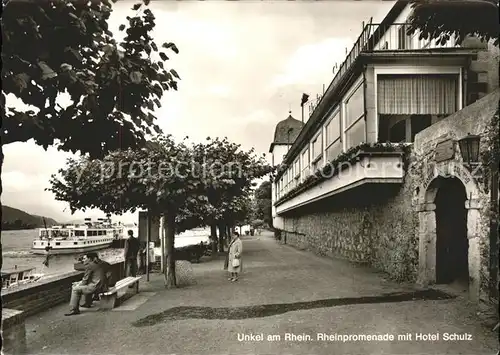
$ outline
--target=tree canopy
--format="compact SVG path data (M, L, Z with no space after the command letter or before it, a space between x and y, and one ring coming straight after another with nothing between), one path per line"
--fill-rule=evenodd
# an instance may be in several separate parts
M272 168L261 158L256 157L252 150L247 152L239 150L239 145L235 145L225 140L210 140L206 143L190 145L184 142L176 143L171 136L159 136L142 149L131 149L115 151L107 155L102 159L91 159L87 157L68 159L66 167L59 170L60 176L53 175L50 181L51 187L47 189L53 192L57 200L69 202L72 213L78 209L97 208L108 213L120 214L145 208L155 215L164 214L167 218L167 243L172 250L175 229L183 230L200 224L214 218L236 220L246 213L244 208L245 194L252 180L268 173ZM166 275L166 286L175 285L175 267L171 260L173 253L169 252L169 269L170 274ZM207 191L225 196L217 206L211 204ZM236 190L242 191L237 195ZM201 150L202 146L208 150Z
M456 36L458 43L461 43L464 38L469 35L476 36L481 39L486 41L493 40L494 44L498 46L500 29L498 15L499 6L496 0L425 0L411 0L413 13L410 17L410 25L409 34L420 31L420 39L435 39L444 44L452 35Z
M262 220L266 224L272 228L272 186L270 181L264 181L255 191L255 216L258 220Z
M219 184L207 186L206 196L211 207L206 213L205 220L208 224L216 223L223 220L232 221L236 218L232 215L240 213L241 204L239 200L250 194L249 190L254 186L253 181L271 172L273 169L266 161L264 157L257 157L253 148L247 151L241 149L241 145L228 141L227 138L222 139L216 138L215 139L207 138L206 142L201 143L194 146L197 161L204 166L210 166L213 173L219 177L223 184Z
M148 134L160 133L153 111L155 107L160 107L160 100L165 90L176 89L179 77L175 70L166 68L167 55L165 51L179 52L174 43L164 43L160 49L149 33L155 28L155 17L147 6L149 0L133 5L134 15L126 18L128 24L119 26L127 35L119 44L107 25L113 8L108 0L96 1L79 1L61 0L55 1L12 0L4 2L2 21L3 44L2 51L2 107L5 107L7 94L12 94L34 109L24 112L15 108L6 108L3 114L2 144L31 140L45 148L56 143L61 150L88 154L92 157L102 158L107 152L122 148L143 146ZM71 98L71 103L65 107L58 101L58 96L64 92Z
M189 198L196 195L201 201L207 198L202 194L205 189L204 184L209 184L215 181L212 176L207 176L202 179L197 173L201 167L193 162L192 151L184 142L177 143L169 136L159 136L152 141L154 143L140 149L117 150L107 155L102 159L91 159L87 157L77 159L69 158L66 167L59 170L60 178L53 174L50 181L51 186L48 190L53 192L57 200L68 202L72 212L80 209L97 208L107 213L121 214L129 211L133 212L139 209L147 209L159 215L165 211L177 212L182 206L194 202Z

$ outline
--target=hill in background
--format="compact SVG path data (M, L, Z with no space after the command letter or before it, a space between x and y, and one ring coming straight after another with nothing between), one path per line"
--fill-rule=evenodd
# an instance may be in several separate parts
M36 215L32 215L24 211L14 208L8 206L2 205L2 230L12 230L29 229L40 228L45 226L44 221L44 217ZM59 224L58 222L51 218L45 217L45 222L47 227Z

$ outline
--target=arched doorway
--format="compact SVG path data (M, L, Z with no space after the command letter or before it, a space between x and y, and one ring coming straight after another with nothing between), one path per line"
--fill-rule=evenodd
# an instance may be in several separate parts
M467 214L466 203L467 197L465 187L461 181L457 178L452 177L448 178L439 177L436 183L437 187L437 191L434 202L435 206L436 230L436 284L454 284L458 286L467 288L469 279L468 252L467 223Z
M434 165L430 165L424 176L423 183L418 190L417 195L418 203L417 207L418 215L419 264L417 284L424 287L438 283L452 283L457 281L460 291L464 291L468 289L469 299L474 302L479 301L481 280L481 256L480 227L482 206L480 197L481 193L475 180L463 165L449 161ZM465 285L461 285L459 281L465 281Z

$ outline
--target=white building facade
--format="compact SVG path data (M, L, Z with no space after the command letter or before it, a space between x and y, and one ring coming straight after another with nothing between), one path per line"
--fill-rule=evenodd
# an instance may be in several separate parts
M453 230L454 234L463 234L464 240L450 243L465 245L452 256L426 251L423 245L428 228L436 228L419 211L428 185L421 185L429 165L450 166L463 163L457 141L470 134L485 136L492 114L489 110L498 85L498 65L487 45L471 39L457 45L452 37L444 44L419 39L419 34L407 35L407 20L412 10L406 2L398 1L380 24L367 24L352 49L307 121L291 144L272 144L273 164L280 166L273 180L273 220L283 242L324 254L370 264L388 273L397 280L411 280L426 285L440 282L436 265L465 262L468 276L460 275L467 284L471 299L479 300L483 284L492 281L484 279L481 269L490 260L478 260L480 254L491 247L483 241L487 221L483 210L489 208L489 193L483 182L479 182L468 169L455 168L468 180L463 184L467 194L461 203L470 206L478 199L484 202L477 213L470 213L463 230ZM475 116L482 121L474 125L468 115L460 114L471 105L485 109L486 113ZM442 160L441 142L448 140L449 155ZM459 179L454 174L434 173L431 180L450 177ZM474 229L478 241L471 241L467 226ZM454 282L460 278L456 275L446 282ZM436 137L433 132L439 128L441 135ZM453 233L449 227L442 235ZM474 103L481 98L483 104Z

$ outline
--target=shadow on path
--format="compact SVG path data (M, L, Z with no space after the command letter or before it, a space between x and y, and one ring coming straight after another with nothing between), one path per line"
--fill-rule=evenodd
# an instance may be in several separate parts
M150 326L171 320L196 319L220 319L235 320L253 318L267 317L294 311L357 304L393 303L420 300L434 300L451 299L456 297L438 290L429 289L421 291L400 293L389 293L376 296L326 299L313 301L278 304L273 304L227 308L196 307L186 306L170 308L160 313L150 315L132 323L133 326L138 327Z

